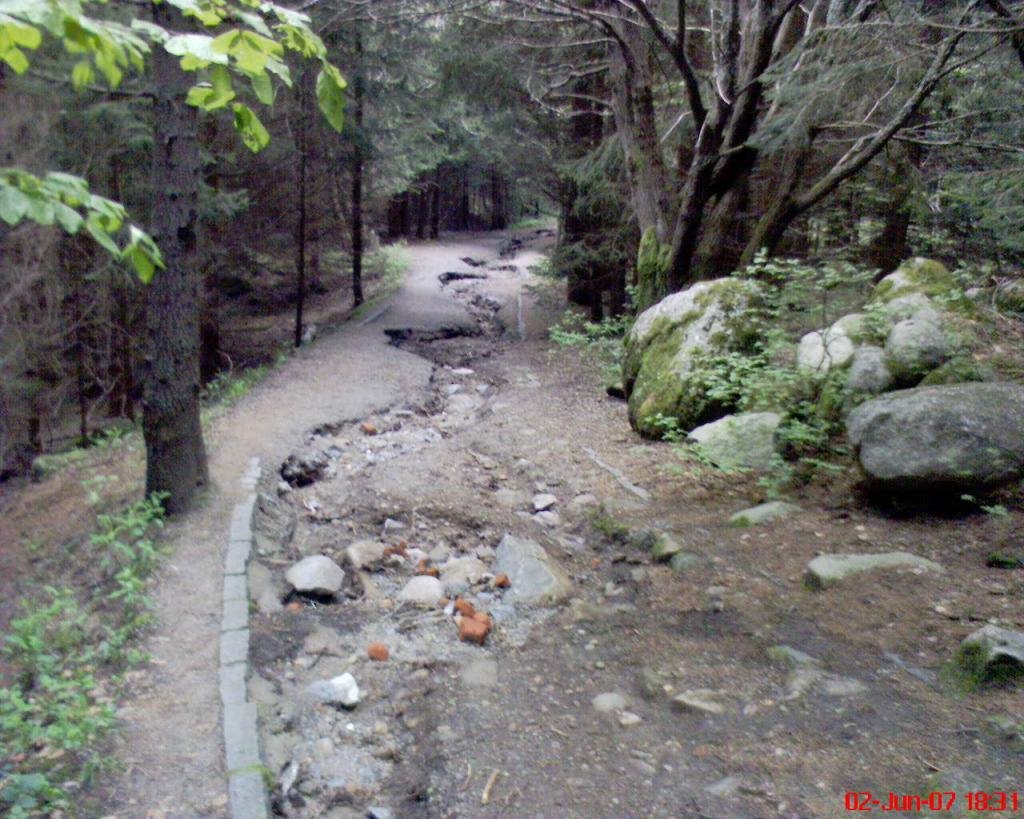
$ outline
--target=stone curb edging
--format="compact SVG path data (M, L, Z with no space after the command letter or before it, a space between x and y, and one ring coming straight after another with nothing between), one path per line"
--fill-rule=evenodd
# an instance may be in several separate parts
M222 624L220 638L219 686L223 710L223 725L226 767L229 789L231 819L268 819L268 796L260 753L256 703L248 701L247 680L249 669L249 601L247 567L253 546L252 523L256 499L255 489L260 475L259 458L252 458L241 482L247 493L246 500L234 507L230 525L224 571Z

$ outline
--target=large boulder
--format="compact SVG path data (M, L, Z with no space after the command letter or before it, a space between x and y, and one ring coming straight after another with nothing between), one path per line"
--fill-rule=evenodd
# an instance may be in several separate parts
M871 298L872 303L888 303L898 298L910 295L922 295L927 297L948 296L957 290L956 281L947 268L938 261L917 257L905 261L897 270L883 278L876 286Z
M701 453L719 468L726 470L745 469L768 470L774 465L776 454L774 436L782 418L774 412L728 415L711 423L700 426L692 430L687 440L699 445Z
M756 338L759 328L749 312L759 302L759 290L755 282L734 278L725 278L699 283L684 291L670 295L641 314L627 337L623 367L623 385L628 399L630 423L643 434L656 435L660 432L655 420L659 414L678 419L680 428L686 430L725 414L729 408L717 406L707 398L706 390L695 372L708 356L744 349Z
M870 483L880 489L902 493L983 489L1013 481L1024 475L1024 386L1010 383L971 383L918 388L890 393L868 401L852 411L847 420L848 437L857 450L860 463Z
M848 364L854 356L856 345L844 329L837 324L825 330L809 333L802 337L799 343L797 353L797 365L802 369L825 373L832 369L838 369Z
M872 394L877 394L887 391L894 386L895 380L885 361L885 354L882 348L871 345L865 345L857 349L852 360L847 379L847 387L854 392Z
M918 316L898 322L890 330L885 347L886 365L897 381L903 384L914 384L928 373L943 364L953 355L955 344L951 334L935 321Z

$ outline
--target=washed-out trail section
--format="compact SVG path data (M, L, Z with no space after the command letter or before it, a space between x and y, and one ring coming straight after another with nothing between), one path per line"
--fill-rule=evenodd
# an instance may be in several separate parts
M426 331L475 325L465 309L443 295L437 278L462 256L480 252L480 242L471 239L414 247L414 262L404 285L373 323L353 323L321 337L312 347L301 349L216 422L207 440L212 485L204 504L166 526L164 542L170 555L155 588L156 627L146 647L153 659L145 671L133 673L130 698L120 711L123 727L115 752L126 770L109 788L105 808L110 815L183 817L222 816L228 811L218 679L225 546L231 513L248 491L239 483L251 458L257 457L265 464L280 463L310 429L330 418L361 417L404 400L426 389L433 371L430 363L391 344L381 329L394 317L399 326L415 326Z

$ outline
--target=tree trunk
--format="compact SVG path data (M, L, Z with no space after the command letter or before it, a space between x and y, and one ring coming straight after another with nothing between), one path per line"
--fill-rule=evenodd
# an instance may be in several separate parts
M299 348L302 343L306 286L307 191L307 165L308 151L307 128L308 100L308 72L304 71L299 79L298 90L299 101L298 120L296 127L296 137L298 153L298 210L295 239L296 243L296 304L293 346Z
M209 481L199 410L200 379L199 364L199 276L197 252L198 200L201 166L197 137L197 109L184 103L193 79L179 68L178 58L158 48L153 52L153 235L163 254L165 269L158 271L147 290L143 430L147 454L146 493L167 493L164 505L170 514L186 509L199 489ZM152 5L154 23L170 30L178 24L177 12L167 4Z
M431 239L435 240L439 238L440 226L440 201L441 197L440 174L440 169L435 169L434 176L430 189L430 226L429 235Z
M416 235L417 239L425 239L429 214L429 189L424 185L417 194L416 199L417 218L416 223Z
M353 307L359 307L364 301L362 277L364 249L363 220L363 183L365 159L363 150L365 90L362 31L357 22L354 33L354 45L356 60L353 92L354 96L354 137L352 159L351 218L352 272Z

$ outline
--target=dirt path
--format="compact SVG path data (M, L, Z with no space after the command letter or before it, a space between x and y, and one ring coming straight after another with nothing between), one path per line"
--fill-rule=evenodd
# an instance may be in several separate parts
M433 367L419 357L392 347L382 329L391 326L416 326L428 331L470 324L465 308L443 295L436 278L462 256L478 254L482 248L478 241L456 241L412 247L412 267L406 282L382 313L329 334L294 356L217 421L207 441L212 485L207 500L194 512L168 525L165 542L171 556L161 573L155 595L157 627L147 647L154 659L148 671L137 676L134 694L120 711L124 726L117 754L128 770L111 791L109 813L132 817L163 811L168 816L219 816L226 808L217 679L223 552L232 507L243 497L239 481L249 459L256 456L269 465L282 460L310 428L327 419L358 418L425 389Z

